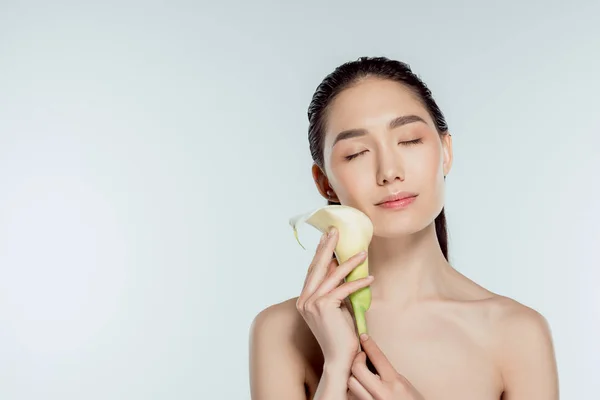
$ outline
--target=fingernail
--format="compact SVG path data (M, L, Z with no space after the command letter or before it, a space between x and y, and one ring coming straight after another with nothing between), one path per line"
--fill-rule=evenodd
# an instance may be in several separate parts
M369 338L367 334L364 333L360 335L361 342L362 340L363 342L368 340L368 338Z
M332 237L335 233L335 227L331 227L329 230L328 237Z

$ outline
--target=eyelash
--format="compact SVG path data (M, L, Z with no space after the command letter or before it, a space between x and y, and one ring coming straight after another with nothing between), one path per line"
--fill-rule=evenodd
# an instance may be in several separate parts
M400 142L400 143L406 146L408 146L422 143L422 139L421 138L410 141L402 142ZM365 153L367 150L348 156L345 157L345 159L349 161Z

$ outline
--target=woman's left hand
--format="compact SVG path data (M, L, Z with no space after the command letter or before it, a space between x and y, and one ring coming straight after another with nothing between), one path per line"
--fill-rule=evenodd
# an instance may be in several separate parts
M363 351L359 352L353 362L351 371L352 373L348 381L348 389L349 399L366 400L425 400L422 396L406 378L397 372L383 353L371 337L366 337L364 340L361 336L361 344ZM366 364L367 355L373 364L379 375L373 374L368 368Z

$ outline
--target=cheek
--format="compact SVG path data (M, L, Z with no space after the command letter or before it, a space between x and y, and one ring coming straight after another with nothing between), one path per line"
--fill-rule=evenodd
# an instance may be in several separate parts
M443 162L441 156L441 150L433 146L423 147L423 151L419 152L419 154L414 154L418 157L414 160L413 167L413 176L424 186L434 186L439 183L440 175L443 181L443 172L442 168Z
M423 151L420 155L419 162L415 163L415 167L412 172L411 181L416 184L415 190L421 193L424 207L424 211L428 214L432 213L437 215L444 203L445 187L445 183L443 177L443 161L441 157L441 150L434 148L428 148L427 151Z
M355 170L350 174L345 175L339 179L340 187L344 192L340 193L346 198L349 203L355 204L359 203L372 188L373 184L373 172L365 168L365 169L359 171Z
M364 203L369 203L369 198L368 194L372 192L373 184L373 171L368 168L334 168L330 177L330 181L342 203L343 204L356 207L360 209Z

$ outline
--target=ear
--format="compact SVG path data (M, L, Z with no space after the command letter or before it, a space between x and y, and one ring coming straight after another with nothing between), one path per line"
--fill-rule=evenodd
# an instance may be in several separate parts
M319 192L325 199L330 201L339 202L336 195L334 190L330 185L329 181L326 175L319 166L313 163L312 168L312 173L313 179L316 185Z
M444 177L448 175L451 169L453 161L452 140L452 135L448 132L446 132L441 135L442 148L443 156L443 173Z

